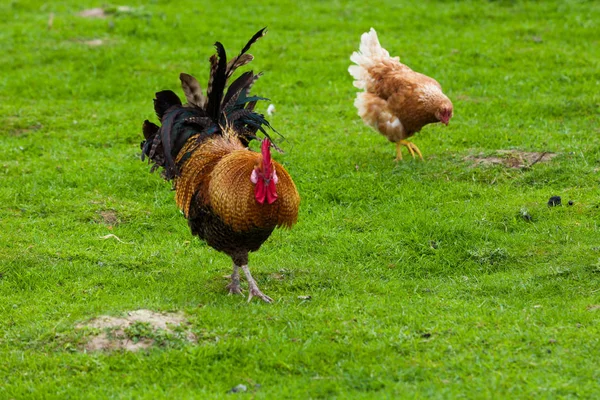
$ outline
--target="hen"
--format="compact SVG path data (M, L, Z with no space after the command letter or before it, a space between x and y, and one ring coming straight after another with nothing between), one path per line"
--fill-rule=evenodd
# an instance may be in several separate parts
M254 58L246 52L254 42L264 35L264 29L253 36L237 57L228 62L225 50L220 42L214 43L218 53L212 56L210 76L205 97L195 77L185 74L179 75L188 104L184 105L176 94L168 90L157 93L154 103L156 113L161 122L160 127L146 120L143 125L142 160L147 155L154 164L152 170L162 166L164 179L173 180L176 202L188 221L192 233L205 241L209 246L230 256L233 261L233 270L228 288L231 294L242 294L239 269L243 270L248 281L249 301L255 296L270 303L271 298L261 292L248 267L248 253L259 249L277 226L291 227L297 220L300 199L293 181L283 166L271 159L270 149L273 145L263 127L271 127L261 114L254 111L255 103L263 98L249 95L250 88L259 76L250 71L244 73L226 88L228 79L237 68L249 62ZM256 139L258 129L265 134L260 153L250 151L246 146L250 140Z
M353 53L350 59L358 65L351 65L348 70L355 80L354 86L365 91L358 93L354 104L365 124L371 126L396 144L396 161L402 160L401 146L406 146L413 158L416 152L422 160L423 156L415 144L406 140L420 130L424 126L430 123L441 122L447 126L453 113L453 104L442 91L440 84L434 79L414 71L400 62L398 57L390 57L389 52L380 46L376 31L372 27L370 32L362 34L359 52Z

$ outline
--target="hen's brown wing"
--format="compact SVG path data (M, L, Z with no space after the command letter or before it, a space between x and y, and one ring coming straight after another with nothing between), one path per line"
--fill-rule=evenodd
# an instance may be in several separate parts
M367 88L367 92L385 101L385 111L398 118L402 125L404 133L403 137L408 137L417 132L427 123L436 122L434 104L428 101L429 93L441 91L441 85L434 79L415 71L395 60L389 59L369 69L370 78ZM382 127L377 128L383 134L390 137ZM385 120L390 120L384 114Z

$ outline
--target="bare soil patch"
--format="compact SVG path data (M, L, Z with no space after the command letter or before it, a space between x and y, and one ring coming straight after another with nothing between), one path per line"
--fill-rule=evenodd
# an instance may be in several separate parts
M189 324L182 313L159 313L149 310L141 309L129 312L125 317L101 316L77 325L77 329L83 329L91 331L84 346L86 351L116 350L137 351L141 349L146 349L154 345L159 341L166 339L182 340L190 342L196 342L197 338L188 328Z
M527 152L515 150L498 150L494 155L486 156L482 154L464 157L466 161L471 161L475 163L475 165L502 165L508 168L527 168L539 163L548 162L558 155L557 153L545 152Z
M102 223L112 226L117 224L119 221L118 215L117 215L116 211L112 210L104 210L98 212L102 219Z
M91 8L93 9L88 9L84 10L79 13L79 16L85 18L106 18L107 14L103 8Z

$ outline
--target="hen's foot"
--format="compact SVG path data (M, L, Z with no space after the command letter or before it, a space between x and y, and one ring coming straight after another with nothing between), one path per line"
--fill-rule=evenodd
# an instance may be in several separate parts
M409 152L414 159L415 157L415 152L417 153L421 160L423 160L423 157L420 151L417 146L413 143L406 140L401 140L397 142L396 143L396 151L397 155L395 159L396 162L402 160L401 148L402 146L406 146L409 151Z
M243 265L242 268L243 269L247 279L249 288L249 293L248 302L250 302L253 297L257 297L268 303L273 302L273 299L263 293L259 288L256 282L252 276L249 269L247 265Z

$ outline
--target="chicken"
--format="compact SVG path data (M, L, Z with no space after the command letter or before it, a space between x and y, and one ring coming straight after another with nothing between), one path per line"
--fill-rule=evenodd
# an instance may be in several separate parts
M249 301L255 296L267 302L273 301L260 290L248 267L248 254L259 249L276 227L290 227L296 223L300 199L293 180L283 166L271 158L272 142L263 127L271 127L261 114L254 111L254 106L261 97L249 96L249 88L259 76L250 71L244 73L225 90L228 79L237 68L249 62L254 58L246 52L254 42L264 35L264 29L254 35L238 56L227 62L225 50L220 42L214 43L218 53L210 58L211 70L206 97L202 92L199 84L191 75L181 74L180 78L188 104L184 105L176 94L168 90L157 93L154 102L156 113L161 122L160 127L146 120L143 125L142 160L147 155L154 164L152 170L162 166L164 179L173 180L176 203L187 219L192 233L217 250L229 255L233 262L231 281L227 288L230 294L242 294L239 268L243 270L248 282ZM267 136L262 140L260 153L249 150L246 146L250 140L257 139L256 134L259 129Z
M414 159L416 152L422 160L422 154L415 144L406 140L428 124L438 122L448 125L449 121L453 114L453 104L442 91L440 84L434 79L414 71L400 62L398 57L390 57L389 52L380 46L376 31L372 28L361 36L360 51L352 53L350 60L358 65L351 65L348 70L355 80L354 86L365 91L358 93L354 104L365 124L371 126L396 144L396 161L402 160L401 146L406 146Z

